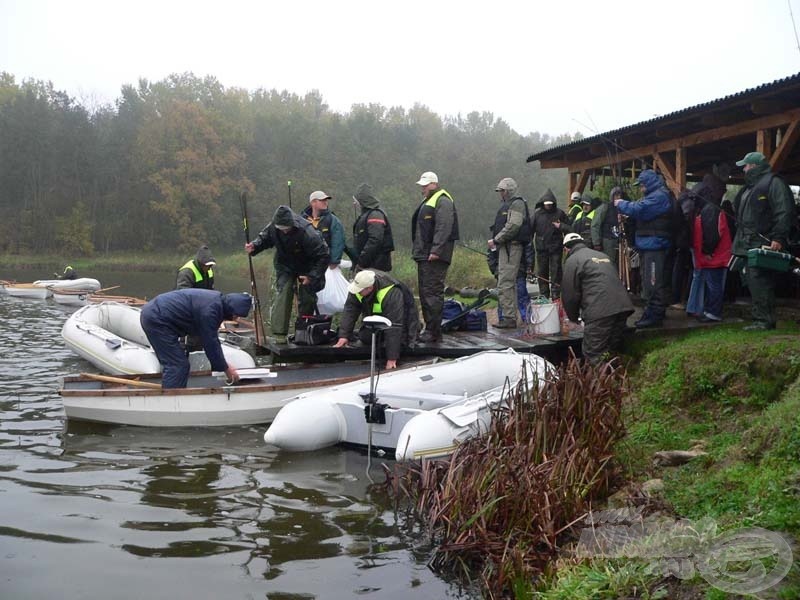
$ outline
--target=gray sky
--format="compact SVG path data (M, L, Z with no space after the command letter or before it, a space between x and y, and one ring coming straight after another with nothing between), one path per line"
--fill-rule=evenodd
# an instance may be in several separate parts
M622 0L416 1L318 1L172 0L125 2L117 0L0 0L0 70L12 73L19 82L28 78L47 80L89 106L117 99L122 84L136 84L141 77L155 82L176 71L215 76L226 87L284 89L300 94L317 88L332 109L344 113L356 102L409 107L418 102L443 115L489 110L524 135L531 131L553 134L578 131L592 135L717 98L800 72L800 55L789 9L800 26L800 0L673 0L665 3Z

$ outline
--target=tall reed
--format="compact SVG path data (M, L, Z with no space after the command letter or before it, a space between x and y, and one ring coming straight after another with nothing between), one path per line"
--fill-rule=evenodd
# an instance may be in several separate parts
M407 498L418 522L428 528L437 546L430 566L471 578L478 573L486 596L503 597L520 584L527 589L554 559L565 533L608 491L613 472L614 445L625 434L621 418L622 399L628 387L625 372L610 362L595 368L573 358L567 364L546 375L542 380L523 381L509 393L503 406L496 411L488 433L463 443L448 461L426 461L408 466L399 464L387 471L387 486L399 507Z

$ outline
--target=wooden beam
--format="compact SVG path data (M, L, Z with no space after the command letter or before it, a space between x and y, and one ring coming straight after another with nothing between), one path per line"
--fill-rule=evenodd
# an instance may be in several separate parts
M796 120L791 123L782 137L780 145L776 149L770 160L771 167L774 173L781 171L788 157L800 138L800 120Z
M768 159L771 157L773 148L771 131L766 129L761 129L756 132L756 151L761 152Z
M655 144L641 146L619 151L618 160L631 160L661 152L673 151L681 147L688 148L694 146L723 140L750 134L755 134L758 130L779 127L800 119L800 107L780 114L744 121L733 125L716 128ZM601 157L596 159L578 162L568 162L563 159L543 161L542 168L569 168L574 171L583 171L609 165L608 158Z
M749 117L749 115L743 116L741 112L728 112L724 113L715 113L704 115L700 118L701 124L707 127L718 127L730 125L742 121L743 118Z
M687 183L687 166L686 162L687 156L686 148L681 147L676 150L675 170L676 176L676 182L678 185L678 192L676 192L676 196L686 189Z
M576 191L582 193L585 188L589 178L590 174L590 170L583 170L580 174L578 185Z
M664 177L665 181L670 189L677 195L681 192L675 177L675 167L671 160L665 155L661 153L655 153L653 157L654 164Z
M607 154L606 145L598 143L597 144L593 144L589 147L589 151L592 156L603 156Z

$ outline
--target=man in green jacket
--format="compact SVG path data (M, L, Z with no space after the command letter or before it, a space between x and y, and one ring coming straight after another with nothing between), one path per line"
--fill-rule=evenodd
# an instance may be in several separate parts
M501 202L492 229L493 237L487 241L490 252L497 251L498 265L497 271L499 304L503 316L493 326L499 328L517 329L517 277L525 246L531 242L530 218L526 200L517 194L517 184L513 178L505 177L497 185L495 191L499 193Z
M420 337L421 342L439 342L442 336L441 326L446 274L452 259L455 241L459 239L459 231L457 213L452 196L439 186L439 181L436 173L430 171L424 172L416 184L420 186L423 198L412 217L412 258L418 265L418 291L426 329Z
M388 274L377 270L361 270L355 277L348 288L348 295L342 315L339 330L339 338L334 347L339 348L346 346L349 342L359 316L381 315L392 321L392 326L381 332L387 361L385 369L395 369L402 349L411 346L415 341L419 327L418 313L413 294L406 286ZM361 341L366 344L371 343L371 333L363 327L358 334Z
M752 300L752 323L744 330L761 330L774 329L776 324L775 303L775 275L771 270L747 266L747 251L752 248L766 247L774 251L786 251L790 232L794 219L794 203L791 191L783 179L773 173L765 156L759 152L751 152L735 164L744 168L745 184L733 201L736 218L736 233L733 243L733 253L738 259L736 263L750 292Z
M606 254L588 248L579 233L569 233L564 238L564 251L566 257L562 282L562 300L565 311L570 320L576 323L580 317L584 323L582 346L583 357L592 364L597 363L605 359L609 351L615 352L620 350L627 319L635 311L627 291L618 277L617 269Z
M210 290L214 288L214 276L213 267L217 264L207 245L203 245L198 250L194 259L187 261L179 270L177 276L175 289L191 288L206 289Z

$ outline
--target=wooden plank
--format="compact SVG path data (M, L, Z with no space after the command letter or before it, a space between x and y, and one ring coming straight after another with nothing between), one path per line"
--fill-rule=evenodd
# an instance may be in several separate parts
M681 147L676 150L675 170L676 180L678 187L676 194L677 197L684 189L685 191L687 184L687 163L686 165L687 153L685 147Z
M782 137L780 144L776 149L770 160L771 167L774 172L779 172L783 167L788 157L800 138L800 120L796 120L791 123Z
M762 129L756 132L756 151L761 152L767 159L771 159L773 148L771 130Z

